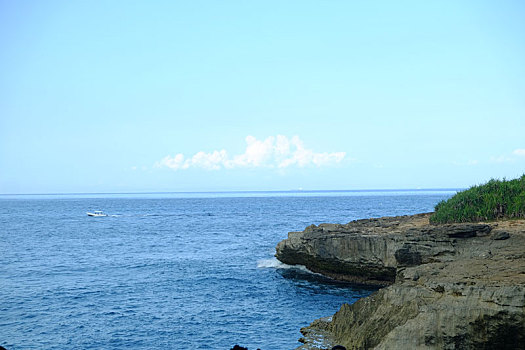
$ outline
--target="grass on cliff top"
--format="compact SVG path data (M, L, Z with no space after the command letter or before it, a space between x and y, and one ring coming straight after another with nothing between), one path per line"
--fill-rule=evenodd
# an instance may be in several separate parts
M435 207L435 213L430 217L430 222L435 224L442 223L452 223L471 222L488 221L509 218L513 219L518 218L525 218L525 174L519 178L511 180L498 180L492 179L485 184L472 187L466 190L459 192L448 200L439 202Z

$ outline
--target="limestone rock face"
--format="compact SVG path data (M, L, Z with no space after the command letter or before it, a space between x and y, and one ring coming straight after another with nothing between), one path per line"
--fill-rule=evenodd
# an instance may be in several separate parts
M320 349L314 344L309 344L307 339L314 339L317 333L326 335L330 345L340 344L352 349L525 349L525 221L516 220L487 224L430 225L428 221L429 213L420 215L355 221L345 225L327 225L311 226L302 232L293 232L277 246L277 258L285 263L304 265L312 270L342 280L388 286L352 305L344 305L329 321L317 322L302 330L306 343L300 349Z
M421 214L413 216L391 217L353 221L345 225L323 224L318 226L312 225L301 232L290 232L288 238L277 245L276 256L280 261L289 264L300 264L315 272L321 273L336 279L353 282L380 285L388 285L394 282L397 268L450 259L456 252L454 245L455 239L468 238L486 235L492 228L487 224L456 224L431 227L428 223L429 214Z

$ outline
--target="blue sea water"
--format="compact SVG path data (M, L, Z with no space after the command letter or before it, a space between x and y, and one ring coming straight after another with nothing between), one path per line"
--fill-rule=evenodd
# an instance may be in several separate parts
M304 270L279 264L273 257L276 244L287 237L288 231L299 231L313 223L346 223L354 219L409 214L431 211L436 203L451 196L455 191L404 191L400 192L310 192L86 195L0 196L0 344L8 349L229 349L236 343L254 350L292 349L298 346L299 330L315 319L333 314L344 303L352 303L374 290L335 282ZM88 217L85 211L102 209L111 216L98 218Z

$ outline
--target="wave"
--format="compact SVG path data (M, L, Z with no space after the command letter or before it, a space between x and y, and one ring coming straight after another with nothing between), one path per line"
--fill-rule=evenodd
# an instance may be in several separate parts
M312 271L307 268L303 265L289 265L281 262L277 259L274 256L273 258L267 259L262 259L257 261L257 268L269 268L290 270L299 270L299 271L319 276L323 276L324 277L323 275Z

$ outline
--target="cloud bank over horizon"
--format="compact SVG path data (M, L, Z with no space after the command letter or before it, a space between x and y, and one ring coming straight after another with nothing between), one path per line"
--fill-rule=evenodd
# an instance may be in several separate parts
M346 152L316 152L305 147L303 142L297 135L290 138L282 135L270 136L263 140L259 140L250 135L245 138L246 146L244 153L232 156L229 156L228 152L223 149L210 152L199 151L192 156L187 158L183 153L178 153L173 156L168 155L161 160L155 163L155 167L160 168L166 167L175 170L184 170L192 168L200 168L208 170L233 169L244 168L260 168L283 169L291 167L322 166L334 165L342 162L346 156Z

